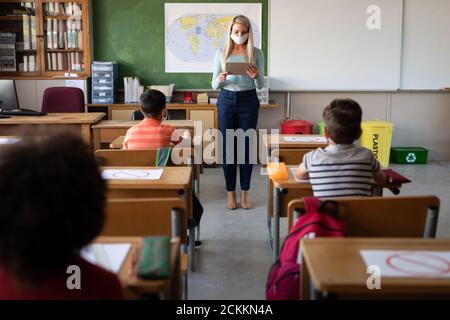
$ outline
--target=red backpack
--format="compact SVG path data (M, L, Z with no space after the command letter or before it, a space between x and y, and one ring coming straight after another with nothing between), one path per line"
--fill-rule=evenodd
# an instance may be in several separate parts
M346 237L344 221L338 219L338 206L336 202L332 201L325 201L322 204L318 198L304 198L305 207L305 211L298 219L295 224L291 229L282 246L278 259L273 265L270 270L266 286L266 300L296 300L300 299L300 266L298 257L299 249L299 242L301 238L328 237ZM330 213L329 207L333 209Z

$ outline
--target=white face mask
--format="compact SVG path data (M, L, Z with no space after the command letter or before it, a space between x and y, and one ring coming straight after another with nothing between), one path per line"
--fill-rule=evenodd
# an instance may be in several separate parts
M243 36L239 36L236 34L232 33L230 37L236 44L241 45L245 43L248 39L248 34L246 34Z

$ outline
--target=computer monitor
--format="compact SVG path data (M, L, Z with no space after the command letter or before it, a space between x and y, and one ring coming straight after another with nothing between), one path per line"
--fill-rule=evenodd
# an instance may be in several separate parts
M0 109L7 110L11 110L20 109L19 106L16 88L14 80L0 80Z

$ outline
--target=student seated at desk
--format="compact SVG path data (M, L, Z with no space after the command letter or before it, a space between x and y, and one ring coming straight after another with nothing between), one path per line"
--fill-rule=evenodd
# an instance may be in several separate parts
M140 109L145 118L144 120L130 128L127 132L123 144L123 149L145 149L162 147L166 147L172 145L172 135L175 130L172 126L161 124L162 119L166 117L167 112L166 107L166 98L164 94L157 90L148 90L141 94L140 99Z
M149 90L141 94L140 99L140 109L145 117L140 123L134 126L127 131L123 144L123 149L134 150L143 150L153 148L172 147L172 135L175 129L170 126L162 125L161 120L165 117L166 109L166 98L164 94L157 90ZM203 213L203 208L198 198L194 194L193 199L193 218L188 221L189 228L199 226L201 217ZM197 248L201 246L201 241L196 240L195 245ZM180 137L176 143L180 143L184 137Z
M86 300L101 299L116 300L123 298L122 287L116 275L92 264L80 257L80 250L98 236L104 224L105 184L99 172L96 162L87 145L78 137L68 134L64 134L38 139L27 139L10 146L1 146L0 151L0 193L2 198L0 212L0 299L29 300L80 299ZM81 289L70 290L67 286L76 284L76 280L70 276L76 276L76 271L67 271L69 266L78 266Z
M306 154L296 173L297 179L310 179L315 198L332 197L371 196L373 179L378 185L385 185L386 178L379 164L369 149L355 146L354 142L359 139L362 132L361 126L362 114L362 109L356 101L349 99L335 99L324 109L323 116L326 126L325 134L330 144L325 148L319 148Z

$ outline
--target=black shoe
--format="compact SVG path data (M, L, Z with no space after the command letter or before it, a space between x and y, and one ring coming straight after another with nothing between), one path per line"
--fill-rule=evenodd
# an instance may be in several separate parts
M195 248L197 249L201 247L202 245L202 241L196 240L195 241ZM189 244L189 235L187 238Z

